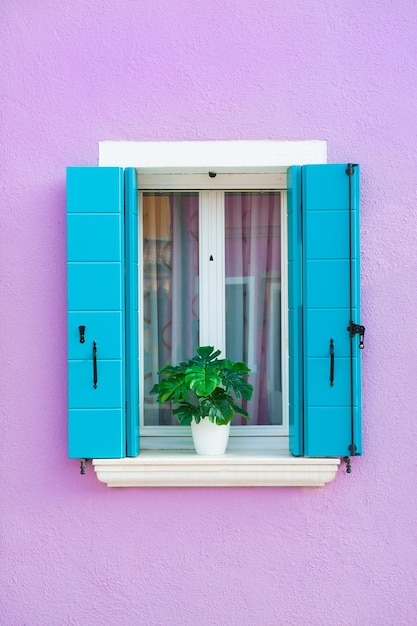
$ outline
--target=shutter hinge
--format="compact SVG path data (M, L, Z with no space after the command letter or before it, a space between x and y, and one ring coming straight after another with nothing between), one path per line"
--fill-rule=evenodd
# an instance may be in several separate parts
M351 456L356 456L357 450L357 446L354 444L352 444L348 446L348 451L349 449L350 456L346 456L345 455L344 460L346 464L346 473L349 474L352 472L351 461Z
M357 448L355 444L348 445L348 449L350 453L350 456L346 456L345 455L344 460L346 464L346 473L349 474L352 472L351 461L351 456L353 456L357 456L356 455Z
M358 166L358 164L354 163L348 163L347 166L346 173L348 176L352 176L354 173L354 168Z
M86 458L82 458L81 460L80 458L80 473L81 475L85 475L86 473L86 463L90 460Z
M350 339L351 337L352 339L355 334L359 334L359 338L360 342L359 344L359 348L362 349L364 348L364 340L365 328L363 325L359 325L352 322L354 321L350 321L350 323L348 327L347 326L347 330L350 334Z

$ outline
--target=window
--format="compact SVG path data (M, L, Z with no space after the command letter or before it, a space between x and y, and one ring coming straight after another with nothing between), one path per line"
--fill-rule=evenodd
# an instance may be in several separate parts
M335 468L340 461L320 458L360 455L360 365L358 336L365 331L359 323L359 169L352 165L308 165L326 160L322 142L216 142L133 145L121 142L121 152L105 142L100 147L100 168L69 168L67 177L68 293L69 457L94 458L96 464L132 473L132 467L153 465L157 474L163 464L185 466L183 484L196 484L186 471L197 463L187 455L175 453L166 463L158 456L139 453L139 411L146 405L144 377L159 365L161 345L175 350L188 342L211 343L244 354L256 373L264 368L272 382L259 381L265 403L255 411L257 425L239 426L253 445L252 429L285 429L285 413L288 409L290 453L276 450L266 461L257 455L259 440L248 456L228 457L221 466L241 467L245 477L231 483L221 481L217 461L206 462L217 469L211 484L323 484L318 480L288 479L288 467ZM246 271L248 246L256 251L255 231L246 227L244 215L257 215L257 233L279 231L280 253L275 242L266 261L255 271ZM178 430L164 423L167 416L150 406L144 412L143 431L147 428ZM136 169L139 173L141 239L145 243L138 254L138 205ZM265 463L274 471L285 466L279 478L265 479ZM216 308L204 306L204 298L216 293ZM259 361L260 344L275 346ZM190 226L186 230L172 227L181 218ZM176 346L172 339L173 326L183 339ZM237 308L243 311L238 324L231 324ZM198 179L191 185L184 184L189 173ZM159 173L165 177L162 187L154 183ZM171 484L167 473L164 481L151 484ZM172 294L182 301L172 306ZM265 182L272 173L277 183ZM208 171L216 171L217 177L208 177ZM193 221L198 217L198 234Z
M139 263L140 357L140 397L141 449L165 447L172 448L192 447L189 430L177 425L169 405L159 405L149 391L158 379L157 371L168 362L177 362L190 358L198 345L213 345L230 358L247 362L251 369L250 381L254 387L254 396L247 407L250 417L249 423L237 417L233 420L229 448L279 447L278 437L288 437L287 342L287 298L281 299L282 285L285 297L287 292L286 192L277 190L277 175L246 176L244 180L237 174L206 174L205 190L197 187L205 183L201 176L160 176L149 176L143 181L139 171L139 255L143 262ZM165 190L169 183L183 186L184 190ZM244 182L244 190L231 189Z

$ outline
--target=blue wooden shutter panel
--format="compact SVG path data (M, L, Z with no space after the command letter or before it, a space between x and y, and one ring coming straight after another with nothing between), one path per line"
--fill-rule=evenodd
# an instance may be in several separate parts
M135 456L139 454L139 375L138 366L139 362L138 355L139 348L138 325L138 206L137 177L135 168L126 168L125 173L125 230L126 280L126 377L127 423L127 456Z
M295 374L294 383L290 383L290 450L294 455L317 456L347 456L361 453L361 379L359 353L359 341L349 330L352 320L359 324L360 315L359 288L359 168L355 167L349 176L347 165L313 165L289 168L289 272L290 288L289 307L290 379Z
M68 331L68 435L69 457L74 458L120 458L126 456L125 358L124 247L124 203L123 172L120 168L72 167L67 169L67 237ZM97 354L97 384L94 386L94 347ZM79 327L84 327L83 338Z
M301 167L294 166L288 169L288 198L287 202L288 210L288 279L289 291L288 295L289 303L289 411L289 443L291 452L298 457L304 454L303 388L303 370L302 366L303 358L302 323L302 242L301 219Z

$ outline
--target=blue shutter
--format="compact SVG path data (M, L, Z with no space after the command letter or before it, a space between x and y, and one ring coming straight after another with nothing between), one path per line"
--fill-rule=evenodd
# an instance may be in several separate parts
M303 347L302 336L302 242L301 205L301 167L295 166L289 168L287 177L288 189L288 258L289 342L289 423L290 449L295 456L303 455L304 451L303 416L303 370L302 366L303 358L302 351Z
M359 167L354 167L350 176L348 165L311 165L300 168L290 168L293 188L290 194L289 221L301 229L300 236L295 240L289 227L291 254L302 260L300 272L290 278L297 295L290 298L290 354L295 360L293 367L296 374L295 384L301 384L300 388L290 390L290 402L294 407L291 423L290 448L293 454L309 456L348 456L361 453L361 382L359 348L359 337L350 333L351 322L359 324L360 313L359 306L360 269L359 264ZM300 314L296 316L291 307L291 303L300 307ZM296 397L301 387L302 399ZM297 217L291 215L296 211Z
M69 457L74 458L120 458L126 456L125 368L124 271L124 214L123 170L118 168L80 167L67 168L67 238L68 318L68 401ZM80 327L86 327L82 339Z
M136 170L128 167L125 171L125 237L126 271L126 387L127 409L127 456L136 456L139 452L139 400L138 345L138 199Z

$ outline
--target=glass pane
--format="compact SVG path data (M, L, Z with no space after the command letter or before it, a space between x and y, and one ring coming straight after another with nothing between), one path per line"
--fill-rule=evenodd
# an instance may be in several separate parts
M143 193L142 232L143 238L143 354L142 375L144 379L144 426L176 424L169 405L158 405L155 396L151 396L149 392L154 383L158 381L157 371L169 362L174 363L190 358L198 345L198 193L155 193Z
M225 193L225 220L226 240L225 245L226 291L226 352L229 359L247 362L251 370L250 381L254 388L252 400L245 404L251 418L248 422L239 417L234 418L233 425L282 425L281 330L281 255L280 232L280 193L274 192Z

